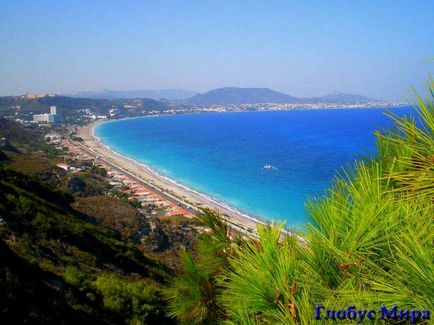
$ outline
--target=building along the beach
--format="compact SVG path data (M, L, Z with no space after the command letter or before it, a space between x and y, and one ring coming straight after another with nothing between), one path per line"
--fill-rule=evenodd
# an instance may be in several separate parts
M50 114L45 113L43 114L34 114L32 117L34 122L41 123L47 123L51 124L60 122L61 120L61 116L57 114L57 110L56 106L50 106Z

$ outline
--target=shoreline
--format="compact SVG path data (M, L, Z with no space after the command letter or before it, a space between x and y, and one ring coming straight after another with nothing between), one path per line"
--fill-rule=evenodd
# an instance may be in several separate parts
M76 126L77 133L84 141L84 147L95 155L103 158L128 174L158 191L162 194L168 196L173 200L183 205L188 207L191 212L199 212L200 209L207 208L218 211L223 217L225 221L242 232L255 236L256 234L256 226L259 224L268 224L273 222L273 220L269 220L243 212L216 198L190 187L162 174L150 166L139 162L129 157L122 155L103 143L99 137L95 135L95 129L99 124L115 122L122 120L142 118L149 118L174 115L172 114L160 114L145 116L129 117L118 119L97 120L83 126ZM338 108L324 108L318 110L355 109L366 109L358 107L342 107ZM290 233L298 237L296 228L290 227L284 231ZM367 109L387 109L384 107L371 107ZM223 113L238 113L236 112L220 112ZM189 114L198 114L196 113L186 113Z
M197 212L204 208L209 208L213 210L217 210L222 215L227 216L226 221L243 232L251 234L256 231L256 224L265 224L266 222L237 210L222 202L206 194L179 183L175 180L161 174L152 168L133 159L125 156L113 150L99 139L94 133L94 129L99 125L103 123L109 123L110 121L103 121L99 120L77 128L77 135L83 139L84 146L97 155L102 157L133 175L150 186L155 187L163 193L189 206Z

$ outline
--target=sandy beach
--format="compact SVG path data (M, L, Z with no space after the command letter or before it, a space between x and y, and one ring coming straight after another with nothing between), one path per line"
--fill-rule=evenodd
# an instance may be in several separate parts
M247 215L241 213L203 194L179 184L172 180L159 174L148 167L113 151L106 146L94 135L93 131L96 126L103 122L97 121L76 129L78 136L82 138L84 146L93 153L101 158L103 158L136 178L177 201L191 207L191 210L199 211L200 208L208 208L219 211L223 215L227 216L227 221L244 232L246 231L250 233L256 229L256 224L262 222Z

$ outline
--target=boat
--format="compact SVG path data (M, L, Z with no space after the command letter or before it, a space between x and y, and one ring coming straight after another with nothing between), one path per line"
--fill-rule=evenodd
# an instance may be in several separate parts
M266 164L262 167L265 169L271 169L274 167L270 164Z

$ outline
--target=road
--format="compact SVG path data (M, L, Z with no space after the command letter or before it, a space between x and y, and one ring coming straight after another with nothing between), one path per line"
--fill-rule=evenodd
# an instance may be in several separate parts
M112 168L112 169L129 176L131 178L135 181L149 190L156 193L171 203L181 207L193 214L197 215L201 211L197 208L166 192L153 185L151 185L144 181L137 175L117 165L105 158L100 156L99 154L78 141L74 141L70 139L74 144L78 146L84 151L95 158L98 162L99 161L103 162Z
M200 215L201 210L195 206L185 202L181 199L155 186L150 184L145 181L139 176L132 172L126 169L121 167L102 156L92 149L86 146L81 142L72 140L69 133L68 137L70 141L79 147L84 151L95 158L98 162L99 161L103 162L115 170L129 176L132 179L149 190L156 193L168 201L172 203L181 207L192 214L196 216ZM238 232L251 237L259 238L256 230L248 229L241 225L232 221L228 216L222 215L221 214L221 218L233 229Z

